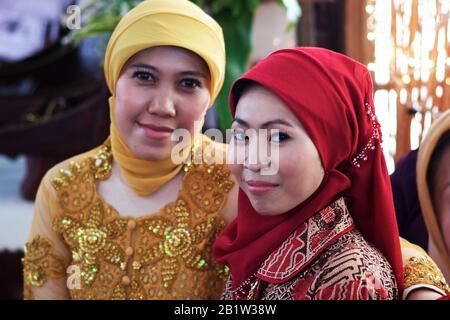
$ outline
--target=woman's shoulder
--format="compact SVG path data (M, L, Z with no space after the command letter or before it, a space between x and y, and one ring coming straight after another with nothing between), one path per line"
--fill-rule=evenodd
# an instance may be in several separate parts
M347 233L340 237L338 241L329 248L329 254L331 260L336 259L343 255L345 255L353 258L355 257L364 258L365 264L372 265L377 263L384 265L385 263L390 270L391 268L385 257L381 253L380 251L366 240L358 229L355 228L351 231Z
M323 289L326 288L325 292L358 293L358 298L385 299L396 299L398 294L396 282L392 267L387 260L378 249L365 240L361 233L357 230L353 230L344 235L319 258L320 271L318 273L316 286Z
M193 180L189 178L202 176L200 183L203 184L208 184L212 182L216 185L225 188L227 192L234 184L232 178L231 172L226 162L227 145L212 140L206 136L202 135L202 139L201 143L195 144L192 152L191 161L184 167L188 181Z
M98 155L102 152L102 150L106 151L107 146L101 145L97 147L85 152L79 154L67 159L57 164L48 170L44 176L41 183L46 189L51 190L57 190L62 188L70 184L70 182L82 173L87 171L91 171L92 167L91 164L95 166L95 160Z
M182 184L182 194L191 201L193 206L200 208L207 213L215 213L222 212L227 206L229 193L234 189L235 183L232 177L231 172L226 163L226 158L224 154L227 147L204 136L202 143L202 148L195 148L191 162L184 166L185 173Z
M102 152L104 145L80 154L63 161L49 169L41 181L35 200L35 218L45 222L46 226L52 226L53 223L63 215L78 215L91 203L96 193L95 175L101 171L97 171L94 175L93 169L97 155Z

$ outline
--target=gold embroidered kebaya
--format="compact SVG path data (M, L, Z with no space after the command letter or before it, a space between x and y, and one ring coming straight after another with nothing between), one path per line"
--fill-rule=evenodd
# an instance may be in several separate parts
M227 275L223 267L214 263L212 253L212 244L218 233L224 228L224 222L219 214L226 204L228 192L232 189L233 183L229 178L230 173L226 165L207 164L203 162L199 164L191 163L185 166L181 189L176 201L168 204L157 213L137 218L123 217L96 192L98 182L111 176L112 160L110 145L106 143L94 153L70 164L68 168L60 170L59 175L52 178L52 185L55 191L58 210L53 219L53 228L70 252L71 258L69 265L79 269L80 279L80 288L70 289L70 296L74 299L214 299L220 297ZM33 272L32 265L28 263L25 269L31 280L40 285L50 276L43 266L40 272ZM38 236L39 241L51 246L50 241ZM28 262L33 258L28 251L24 261ZM49 258L47 250L41 254Z
M46 282L49 277L54 277L56 278L65 276L66 263L54 253L52 246L49 240L37 235L32 242L26 244L25 256L22 260L24 267L24 299L31 299L32 297L31 287L41 287Z

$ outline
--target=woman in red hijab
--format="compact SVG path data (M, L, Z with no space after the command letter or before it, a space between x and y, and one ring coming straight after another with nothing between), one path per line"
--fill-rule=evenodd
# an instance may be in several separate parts
M403 272L399 239L389 178L381 146L381 130L374 111L371 76L365 67L347 57L325 49L315 48L296 48L277 51L261 61L234 83L230 96L230 104L234 119L232 127L233 135L229 151L229 161L236 162L230 166L240 185L238 216L221 234L214 246L216 260L229 266L231 273L223 298L230 299L397 299L402 292ZM264 146L271 150L269 157L259 150ZM243 161L239 165L238 156L243 155Z

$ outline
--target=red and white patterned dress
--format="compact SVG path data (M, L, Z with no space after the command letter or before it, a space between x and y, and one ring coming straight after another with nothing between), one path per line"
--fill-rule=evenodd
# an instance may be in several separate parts
M363 238L362 234L357 230L343 198L339 199L307 220L264 261L256 274L246 281L244 285L234 290L231 289L231 278L228 279L222 299L265 300L372 300L398 299L398 291L393 270L384 256Z

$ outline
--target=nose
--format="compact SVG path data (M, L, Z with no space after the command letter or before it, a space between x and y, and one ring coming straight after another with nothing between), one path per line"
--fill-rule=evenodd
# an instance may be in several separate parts
M270 168L270 158L268 154L267 143L267 139L261 139L254 137L250 137L246 150L244 166L247 169L255 172L259 172L264 169Z
M160 89L156 94L151 100L148 104L147 111L151 114L156 115L162 117L173 117L176 115L176 111L173 94L170 90L166 90Z
M270 167L270 160L267 159L266 161L259 161L259 160L254 163L246 162L244 165L245 168L254 172L259 172L263 170L264 169L269 169Z

